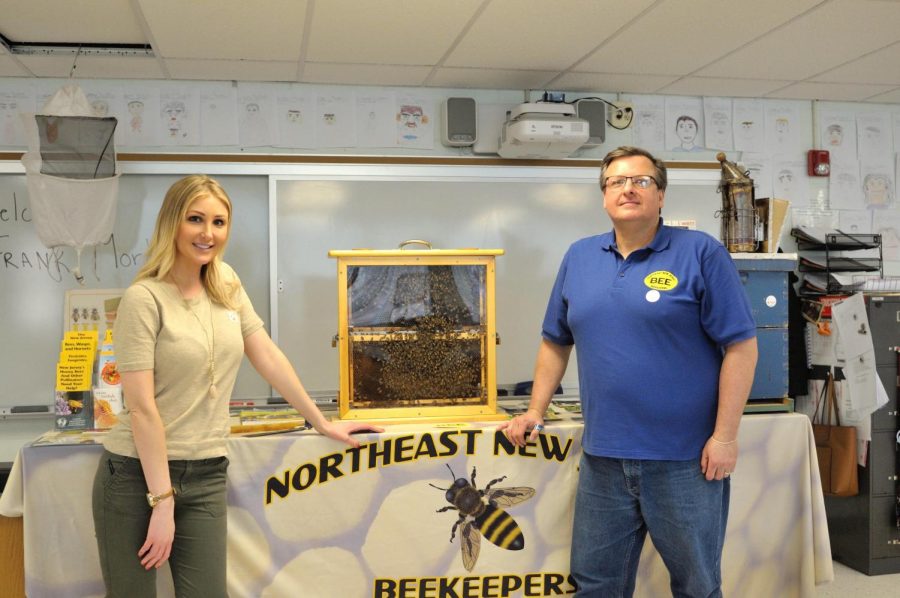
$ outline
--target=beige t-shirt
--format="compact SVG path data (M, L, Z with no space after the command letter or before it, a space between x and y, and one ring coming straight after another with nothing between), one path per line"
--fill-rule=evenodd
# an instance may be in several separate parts
M127 289L120 303L113 333L118 370L123 372L153 370L156 402L165 430L167 451L169 460L194 460L226 455L226 441L230 430L228 404L243 355L244 339L264 326L263 322L254 310L243 288L239 289L238 308L235 312L217 303L211 303L205 291L196 298L185 301L174 284L145 278ZM104 441L105 448L115 454L137 457L126 394L124 411L119 417L120 422L111 429ZM209 348L214 344L216 399L210 395ZM223 263L223 279L237 279L237 274Z

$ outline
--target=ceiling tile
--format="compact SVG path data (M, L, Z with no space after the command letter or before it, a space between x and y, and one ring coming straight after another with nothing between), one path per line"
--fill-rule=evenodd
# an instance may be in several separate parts
M186 2L182 0L137 0L151 32L155 49L160 56L167 58L204 58L208 59L296 61L300 58L302 37L305 22L306 0L267 0L262 10L261 3L242 0L219 0L203 2Z
M893 103L900 104L900 87L898 87L889 92L873 96L866 99L867 102L886 103Z
M616 73L588 73L572 72L564 74L552 82L553 89L580 90L600 92L654 93L662 87L674 81L676 77L660 75L635 75Z
M295 81L297 73L297 62L260 61L250 60L212 60L168 59L164 61L171 78L178 79L249 81Z
M477 88L490 89L523 89L542 88L545 83L553 78L558 73L554 71L540 71L505 69L446 68L439 68L427 83L430 87L438 87Z
M389 86L421 86L432 69L426 66L351 64L337 64L307 63L304 68L301 82L314 83L347 84Z
M446 60L443 66L458 67L504 68L562 71L570 67L605 39L651 4L653 0L631 0L627 2L612 0L558 0L551 2L544 0L494 0L487 7Z
M809 0L786 2L782 0L692 0L660 3L620 32L594 54L575 67L580 71L687 75L723 54L733 50L798 15L821 0ZM709 20L717 15L714 26Z
M140 20L129 0L86 0L70 1L48 0L3 0L1 32L8 39L19 42L96 43L148 43L140 25Z
M684 77L660 89L660 93L678 95L740 97L763 97L768 93L781 88L790 83L790 81L726 78Z
M78 57L74 74L75 78L116 78L157 79L165 76L155 58L141 57L94 56L87 55ZM65 56L35 55L31 56L18 56L22 64L38 77L68 77L72 69L73 57Z
M810 79L812 81L839 83L867 83L900 84L900 43L896 43L888 47L830 70Z
M828 83L800 82L783 88L766 95L767 98L820 100L839 101L861 101L874 95L890 91L894 86Z
M312 62L333 63L416 65L435 65L445 54L483 0L417 0L413 2L406 0L330 0L316 3L312 20L312 32L305 57Z
M0 76L5 77L16 77L31 76L31 73L23 69L18 62L8 55L0 55Z
M806 79L900 40L900 3L857 0L840 0L821 4L818 8L730 54L695 73L704 76L733 76L737 74L747 78Z

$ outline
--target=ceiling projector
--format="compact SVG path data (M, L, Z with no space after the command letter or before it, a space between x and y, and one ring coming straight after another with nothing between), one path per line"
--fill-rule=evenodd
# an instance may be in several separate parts
M587 142L589 137L589 122L577 117L575 108L571 105L562 103L540 103L522 103L510 111L506 121L501 128L498 154L504 158L549 159L567 158L576 150Z

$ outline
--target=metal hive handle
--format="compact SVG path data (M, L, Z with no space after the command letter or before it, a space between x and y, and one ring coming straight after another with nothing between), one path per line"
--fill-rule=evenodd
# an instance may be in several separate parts
M406 245L414 244L418 244L426 246L429 250L433 249L431 243L425 240L415 239L411 239L403 242L399 244L399 249L404 249Z

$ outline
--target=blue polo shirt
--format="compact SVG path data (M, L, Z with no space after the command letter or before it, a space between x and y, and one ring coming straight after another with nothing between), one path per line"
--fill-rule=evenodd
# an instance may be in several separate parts
M552 291L542 329L543 338L560 345L575 344L584 422L583 448L590 455L632 459L686 460L698 457L713 430L717 411L719 374L725 346L756 336L754 320L734 262L721 243L705 233L660 226L655 237L647 247L633 252L624 261L617 249L613 232L578 240L567 250Z

